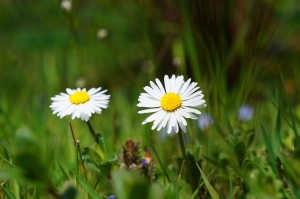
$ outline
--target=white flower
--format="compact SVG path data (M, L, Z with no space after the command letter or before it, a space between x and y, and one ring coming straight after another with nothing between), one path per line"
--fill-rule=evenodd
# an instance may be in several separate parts
M60 7L61 5L61 9L62 9L67 12L70 12L72 8L72 1L70 0L62 0L61 3Z
M99 29L97 33L97 35L98 39L102 39L106 37L108 34L108 30L104 29Z
M96 113L101 114L103 108L107 108L110 96L110 95L103 94L108 90L101 91L101 87L97 88L92 88L87 92L85 88L81 89L79 88L75 89L71 89L67 88L66 91L68 93L62 93L51 98L53 101L50 107L55 115L56 114L61 118L67 115L72 115L72 119L76 118L80 118L85 121L88 121L92 114Z
M169 134L173 132L178 133L180 127L185 133L187 124L185 118L197 119L197 116L193 114L201 114L201 112L195 108L205 107L206 105L203 99L204 95L203 96L202 91L198 91L199 87L196 87L197 83L193 82L191 84L191 79L189 79L185 82L183 79L183 76L177 76L173 75L170 79L166 74L164 80L165 86L156 78L156 84L151 81L150 82L151 87L147 86L143 88L147 93L141 93L138 100L140 103L136 106L141 107L145 107L149 109L139 111L140 114L147 113L153 113L142 124L148 123L153 121L152 130L157 128L158 131L162 130L167 132Z

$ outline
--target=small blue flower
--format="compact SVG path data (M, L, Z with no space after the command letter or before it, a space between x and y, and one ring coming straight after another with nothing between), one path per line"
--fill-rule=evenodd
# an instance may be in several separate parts
M198 126L201 130L205 130L206 129L214 123L213 119L210 114L204 113L203 113L198 117L197 122Z
M116 199L115 195L111 195L106 199Z
M141 162L143 165L147 165L147 160L146 159L142 159Z
M245 122L251 119L252 118L254 114L254 110L253 106L249 105L245 104L247 105L244 105L240 106L240 107L238 111L238 117L240 121Z

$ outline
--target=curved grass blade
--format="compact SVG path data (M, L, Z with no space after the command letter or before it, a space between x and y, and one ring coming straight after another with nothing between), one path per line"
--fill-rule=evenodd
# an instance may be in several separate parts
M270 138L265 129L262 123L260 121L260 124L264 140L265 144L270 156L270 161L271 167L275 175L278 176L277 163L275 155Z
M278 151L281 144L280 134L281 130L281 110L279 107L277 114L275 128L274 135L272 141L273 139L273 146L275 151Z
M162 168L165 175L169 182L171 182L171 181L162 163L161 159L160 159L156 150L154 146L152 144L151 147L156 156L157 159L161 167Z
M283 86L284 92L286 99L287 104L290 116L292 124L292 128L294 132L295 136L295 139L298 146L300 145L300 137L298 133L295 121L294 115L293 115L291 106L289 98L287 92L284 82L284 79L282 74L280 68L279 69L280 75Z
M221 108L223 113L223 117L224 116L227 128L230 134L230 135L234 135L233 130L228 117L227 113L225 109L225 106L222 100L221 102Z
M212 198L213 199L219 199L219 195L218 194L212 186L205 175L202 171L198 164L196 164L201 174L203 180Z
M63 173L66 180L70 180L70 176L69 176L64 168L59 161L57 161L62 172Z
M16 199L16 198L12 193L6 186L5 183L3 186L1 183L1 188L3 191L5 195L8 199Z
M226 197L226 199L234 199L235 198L234 195L236 194L237 190L241 189L237 186L235 187L230 191Z
M76 178L78 181L89 194L91 198L96 199L102 199L102 197L100 197L96 191L83 179L78 175L76 174L75 173L76 177Z

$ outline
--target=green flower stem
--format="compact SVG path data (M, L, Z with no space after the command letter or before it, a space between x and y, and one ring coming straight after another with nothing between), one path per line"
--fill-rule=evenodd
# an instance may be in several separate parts
M197 190L198 186L197 179L194 179L193 173L190 171L192 171L191 168L191 164L187 157L185 148L183 139L183 135L181 130L179 130L178 134L179 138L180 146L183 157L185 161L186 167L185 166L186 170L188 179L188 183L189 183L192 190L194 193Z
M184 144L182 132L183 131L179 130L179 133L178 133L180 145L181 150L183 157L187 164L187 158Z
M96 134L89 120L88 119L87 124L89 129L94 139L96 139Z

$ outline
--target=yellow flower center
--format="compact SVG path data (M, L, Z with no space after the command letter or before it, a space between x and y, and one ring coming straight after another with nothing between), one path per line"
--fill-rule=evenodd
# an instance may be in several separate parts
M181 105L182 101L179 95L172 92L166 94L162 97L160 102L163 109L168 112L172 112L178 109Z
M82 104L88 101L89 101L90 97L88 93L86 92L78 91L69 96L69 98L71 102L72 103L78 105L78 104Z

